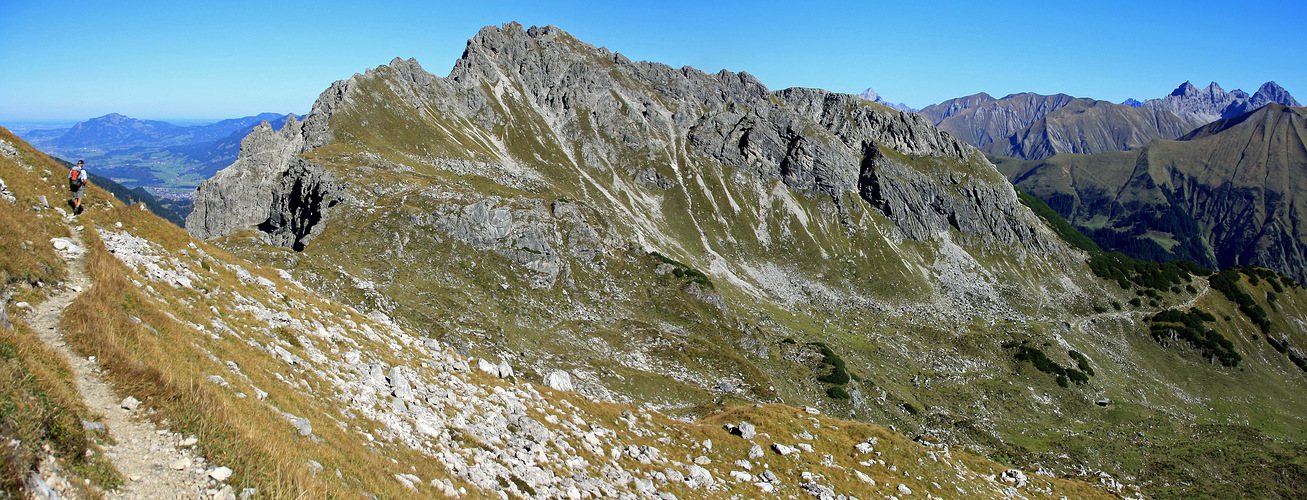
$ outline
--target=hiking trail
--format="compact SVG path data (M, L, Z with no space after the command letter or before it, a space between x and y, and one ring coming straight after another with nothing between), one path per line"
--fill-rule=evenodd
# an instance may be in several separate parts
M146 418L148 410L144 405L120 396L101 376L101 369L92 357L83 357L75 353L64 339L59 320L64 311L82 292L94 286L86 272L85 248L80 235L84 227L68 217L71 245L56 245L59 254L68 264L68 278L49 299L36 306L28 318L29 325L43 342L62 356L71 368L77 389L91 415L106 427L113 444L102 445L103 452L121 474L123 483L119 489L103 492L106 499L237 499L233 489L214 478L226 479L231 471L209 463L192 450L197 441L159 427ZM42 461L39 474L29 479L29 485L38 498L76 498L82 494L61 477L59 465L48 459ZM246 490L239 498L254 496L254 490Z

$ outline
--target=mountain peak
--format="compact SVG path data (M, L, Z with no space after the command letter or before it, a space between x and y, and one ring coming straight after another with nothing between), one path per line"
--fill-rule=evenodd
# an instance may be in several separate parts
M1194 95L1199 89L1189 81L1185 81L1172 92L1170 94L1171 96L1184 97Z
M857 96L863 99L874 102L899 111L906 112L916 112L919 111L903 103L894 103L884 100L873 88L869 87Z
M1260 86L1257 92L1254 94L1253 99L1257 104L1276 103L1283 104L1292 107L1297 107L1301 105L1290 95L1288 91L1273 81L1268 81Z

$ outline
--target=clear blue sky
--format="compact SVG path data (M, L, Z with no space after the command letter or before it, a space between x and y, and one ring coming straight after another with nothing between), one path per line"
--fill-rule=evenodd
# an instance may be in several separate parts
M927 1L861 2L728 2L698 1L622 2L487 1L432 2L279 0L250 2L0 0L0 122L86 119L115 111L132 117L170 120L239 117L267 111L307 113L318 94L333 82L397 57L415 57L433 74L445 76L469 39L483 26L516 21L528 26L553 24L596 46L605 46L629 57L706 70L750 71L772 89L801 86L856 93L873 86L884 98L916 107L982 91L998 96L1016 92L1065 93L1114 101L1160 97L1185 80L1253 91L1264 81L1275 80L1304 102L1307 94L1307 36L1300 23L1307 18L1307 1L1280 1L1261 9L1240 9L1237 3L1138 1L1025 2Z

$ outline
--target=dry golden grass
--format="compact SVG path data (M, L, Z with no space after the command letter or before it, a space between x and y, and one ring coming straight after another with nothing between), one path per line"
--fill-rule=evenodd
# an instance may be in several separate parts
M82 419L92 419L74 386L72 372L62 358L43 343L22 318L23 311L7 310L5 316L12 324L0 320L0 441L17 444L0 446L0 495L18 495L23 481L47 453L46 447L59 459L74 486L84 488L83 478L91 479L96 485L111 486L118 483L116 471L98 453L88 460L87 449L99 450L81 426ZM0 291L1 298L37 303L44 299L49 286L66 278L65 264L54 252L49 239L68 233L51 210L40 218L34 208L40 194L52 199L57 193L40 177L52 177L58 167L46 156L36 153L6 130L0 128L0 138L14 144L20 152L19 160L27 164L30 170L21 167L14 159L0 156L0 175L18 200L15 204L0 201ZM94 492L84 489L83 494L94 497Z

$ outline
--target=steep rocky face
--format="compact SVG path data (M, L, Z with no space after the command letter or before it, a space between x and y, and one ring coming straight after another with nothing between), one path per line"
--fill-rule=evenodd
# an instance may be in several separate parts
M195 207L186 220L186 229L198 238L212 238L243 229L258 228L273 244L300 249L324 228L320 225L329 208L339 201L330 176L320 167L299 157L300 153L306 150L305 123L292 118L277 132L265 121L242 140L241 151L235 163L202 183L194 198Z
M929 105L916 112L926 118L928 122L938 126L944 119L957 114L968 109L996 100L988 94L983 92L968 96L947 100L938 104Z
M486 132L509 126L517 113L496 102L505 93L526 101L562 143L567 162L621 168L623 149L673 149L659 152L673 159L686 153L706 156L729 165L747 166L765 177L781 179L792 188L828 195L839 205L843 192L866 191L865 180L879 177L865 168L895 164L874 151L883 146L908 155L950 158L964 163L984 160L969 157L969 147L941 134L916 115L880 111L862 105L851 96L797 88L772 94L748 73L710 75L688 68L679 70L653 63L631 63L620 56L582 48L572 37L547 26L505 37L506 32L485 30L474 38L448 78L441 79L424 71L415 61L394 61L387 69L387 85L415 109L428 106L476 123ZM348 102L359 77L336 84L322 96L301 127L290 127L280 135L258 130L233 168L202 189L196 205L218 203L232 206L198 209L193 234L211 238L272 220L290 221L296 217L262 211L271 188L255 183L224 194L207 193L235 179L267 179L269 172L286 172L294 160L285 157L330 143L334 132L326 125L338 106ZM1042 250L1050 248L1030 220L1021 220L1019 204L995 176L980 175L971 180L994 185L984 191L996 197L979 199L983 206L964 209L975 214L997 211L1006 222L989 229L958 215L956 204L974 204L969 195L940 197L944 204L934 203L941 218L956 221L950 225L1005 242L1029 243ZM875 207L899 206L897 214L885 213L903 225L911 211L907 207L925 208L926 203L876 199ZM626 168L624 175L667 187L672 182L659 172ZM493 160L507 167L524 160L496 143ZM604 136L620 138L623 148L588 140L586 125ZM876 192L919 192L920 184L902 189L892 187ZM911 229L913 239L925 239L930 231ZM225 213L236 214L229 220L213 219ZM940 224L926 223L930 230L944 229Z
M1144 105L1155 109L1168 111L1188 120L1203 123L1207 123L1222 119L1233 118L1255 110L1271 103L1276 103L1292 106L1300 106L1287 91L1274 82L1266 82L1252 95L1238 89L1228 92L1221 88L1216 82L1211 82L1206 88L1198 88L1187 80L1166 97L1146 101Z
M1302 281L1307 280L1306 228L1298 215L1307 209L1304 178L1307 173L1307 126L1301 109L1272 104L1251 113L1202 126L1178 141L1158 141L1137 151L1083 156L1062 155L1039 162L1016 162L1002 165L1004 172L1025 189L1038 196L1098 240L1104 248L1120 249L1142 258L1163 260L1188 259L1216 269L1245 264L1269 267Z

